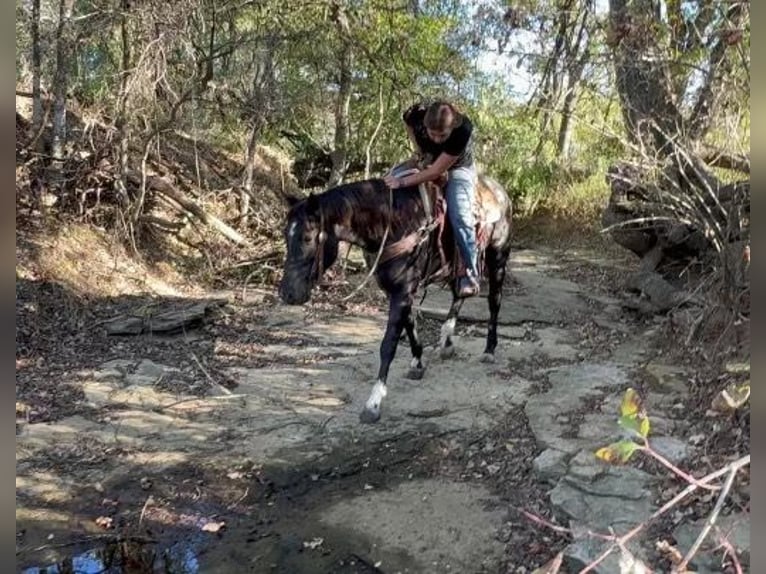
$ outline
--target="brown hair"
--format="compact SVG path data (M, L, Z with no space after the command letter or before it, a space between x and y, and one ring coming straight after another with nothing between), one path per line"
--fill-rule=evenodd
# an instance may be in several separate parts
M460 113L452 104L442 101L437 101L429 105L426 111L423 122L426 128L435 131L442 132L459 126L462 121L462 117Z

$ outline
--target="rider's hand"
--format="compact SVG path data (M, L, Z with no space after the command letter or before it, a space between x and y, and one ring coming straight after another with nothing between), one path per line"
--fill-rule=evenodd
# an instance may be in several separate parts
M390 174L383 178L384 183L391 189L396 189L400 187L401 183L399 179Z

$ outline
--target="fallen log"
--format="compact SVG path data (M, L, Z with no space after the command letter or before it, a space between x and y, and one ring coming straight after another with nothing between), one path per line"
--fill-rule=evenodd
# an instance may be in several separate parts
M215 310L225 305L229 302L223 298L214 300L164 304L158 309L142 308L133 313L123 314L104 323L107 335L129 335L136 336L144 333L165 334L169 335L193 329L202 325L203 321Z

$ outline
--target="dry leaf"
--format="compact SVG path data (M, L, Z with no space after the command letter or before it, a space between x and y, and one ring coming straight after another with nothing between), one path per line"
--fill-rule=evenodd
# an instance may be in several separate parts
M220 531L221 529L225 527L225 522L209 522L202 526L201 530L205 532L216 533Z
M312 549L312 550L317 548L323 544L323 539L321 538L315 538L310 541L304 541L302 545L306 548Z
M555 557L548 562L542 566L534 570L531 574L558 574L563 562L563 552L559 552Z
M656 546L657 550L664 554L671 561L673 565L677 565L681 563L683 559L683 556L679 550L674 546L669 543L665 540L661 540L656 542Z
M742 384L730 384L717 395L712 402L711 408L715 411L724 413L728 413L736 410L744 405L750 397L750 381Z
M101 527L105 529L107 529L112 528L113 524L113 520L111 517L99 516L95 521L96 524Z
M635 557L625 546L620 546L621 554L619 561L620 570L620 574L649 574L650 571L646 565L640 560Z

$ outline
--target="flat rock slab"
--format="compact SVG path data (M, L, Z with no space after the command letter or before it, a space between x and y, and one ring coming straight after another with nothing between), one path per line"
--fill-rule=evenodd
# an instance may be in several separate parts
M528 322L558 324L574 314L589 310L581 285L543 273L547 269L555 271L556 265L551 263L549 258L536 252L514 252L511 256L506 287L512 287L512 280L516 282L516 290L504 297L499 316L499 325L516 325ZM441 319L445 318L452 300L451 292L447 289L436 289L432 287L428 292L425 300L419 308L424 314ZM466 299L459 316L472 321L486 321L489 316L487 297L480 296Z
M371 547L362 550L386 572L472 572L480 570L482 562L492 566L503 553L503 544L496 540L495 534L502 525L505 512L502 504L481 487L475 485L434 480L404 482L389 492L372 490L342 501L327 509L320 518L322 522L333 527L352 529L372 541Z

